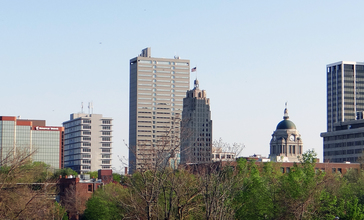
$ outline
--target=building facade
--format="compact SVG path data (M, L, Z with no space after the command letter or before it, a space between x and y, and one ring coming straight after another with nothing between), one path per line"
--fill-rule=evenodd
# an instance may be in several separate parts
M174 156L174 152L168 152L171 148L175 148L179 147L180 122L183 105L183 99L187 90L189 89L190 75L190 61L176 57L173 59L151 57L151 48L145 48L140 55L130 60L130 81L129 126L129 173L133 173L135 169L139 169L149 164L152 164L166 157Z
M364 62L360 62L340 61L326 66L327 82L327 132L321 133L321 137L323 137L323 144L324 162L341 162L345 161L356 162L361 155L364 144L361 140L363 135L362 130L364 128L363 123L364 101Z
M32 161L39 162L43 162L51 166L51 168L58 169L63 168L63 139L64 127L46 126L46 120L26 120L10 116L0 116L0 165L4 165L15 156L22 153L30 153Z
M65 166L70 168L81 174L91 171L96 171L100 169L111 169L112 161L112 118L104 117L100 114L93 114L75 113L70 115L70 120L63 123L65 129L64 142L64 156Z
M289 119L288 111L286 106L284 112L284 116L282 121L277 125L276 129L272 135L272 138L270 142L270 153L269 157L271 161L276 162L299 162L298 157L302 156L303 146L301 136L296 128L295 124L291 121Z
M186 92L186 96L183 100L183 104L181 137L181 147L180 151L182 164L191 163L206 163L211 162L212 156L212 124L210 106L210 100L206 96L206 90L199 90L199 83L197 79L194 82L194 89L190 90Z
M323 137L324 147L324 162L358 162L359 159L364 159L362 152L364 148L364 119L354 120L334 123L334 131L321 133L321 137Z
M334 131L334 123L355 120L357 112L364 112L364 62L354 62L342 61L327 65L326 69L327 77L327 132Z

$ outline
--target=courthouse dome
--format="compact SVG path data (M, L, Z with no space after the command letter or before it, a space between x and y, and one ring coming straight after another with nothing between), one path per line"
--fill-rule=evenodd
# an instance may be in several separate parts
M285 108L284 112L284 116L282 121L278 123L276 130L281 129L296 129L296 127L294 123L291 121L287 119L289 119L288 112L287 108Z
M295 124L291 121L287 119L286 119L284 120L283 120L278 124L276 129L296 129L296 128Z

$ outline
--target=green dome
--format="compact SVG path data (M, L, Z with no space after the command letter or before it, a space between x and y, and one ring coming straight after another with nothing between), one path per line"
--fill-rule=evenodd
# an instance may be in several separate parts
M295 124L291 121L287 119L282 120L279 124L278 124L276 129L278 130L279 129L296 129L296 128Z

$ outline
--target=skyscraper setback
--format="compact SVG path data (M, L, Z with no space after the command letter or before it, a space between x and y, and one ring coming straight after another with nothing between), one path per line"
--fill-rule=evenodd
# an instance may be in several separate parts
M181 163L185 164L188 163L206 163L211 162L212 156L212 124L210 106L210 100L206 96L206 90L199 90L199 83L197 79L194 82L194 89L187 91L186 97L183 100L182 125L181 148Z
M131 173L140 168L144 165L154 163L158 156L164 156L164 152L155 151L162 140L165 142L166 137L170 138L170 147L175 146L179 140L180 134L180 122L183 105L183 99L187 90L189 89L190 75L190 61L185 59L181 59L177 56L172 59L151 57L151 48L145 48L140 55L130 60L130 87L129 120L129 168Z
M363 136L364 122L363 118L364 108L364 62L355 62L342 61L327 65L326 69L327 79L327 132L320 133L323 138L324 146L323 145L324 161L327 162L341 162L345 161L356 162L361 155L364 147Z

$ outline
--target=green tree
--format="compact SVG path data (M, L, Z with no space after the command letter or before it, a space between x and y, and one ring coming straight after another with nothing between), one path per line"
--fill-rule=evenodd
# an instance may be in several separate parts
M247 167L248 173L243 183L242 190L237 191L235 198L236 210L236 215L235 215L237 219L276 219L278 213L281 208L277 205L279 188L279 179L282 175L279 169L275 168L273 163L266 163L259 167L254 162L250 162ZM239 160L238 163L242 163Z
M78 175L78 173L70 168L65 168L58 170L55 172L54 171L53 178L57 178L55 179L59 178L59 176L65 177L66 175L69 176L71 175L76 176Z
M96 191L91 198L87 201L86 208L84 212L84 219L91 220L115 220L124 218L124 210L121 201L125 198L127 190L120 185L111 183Z
M113 173L112 176L113 176L113 180L119 183L120 183L122 178L121 174L115 173Z

